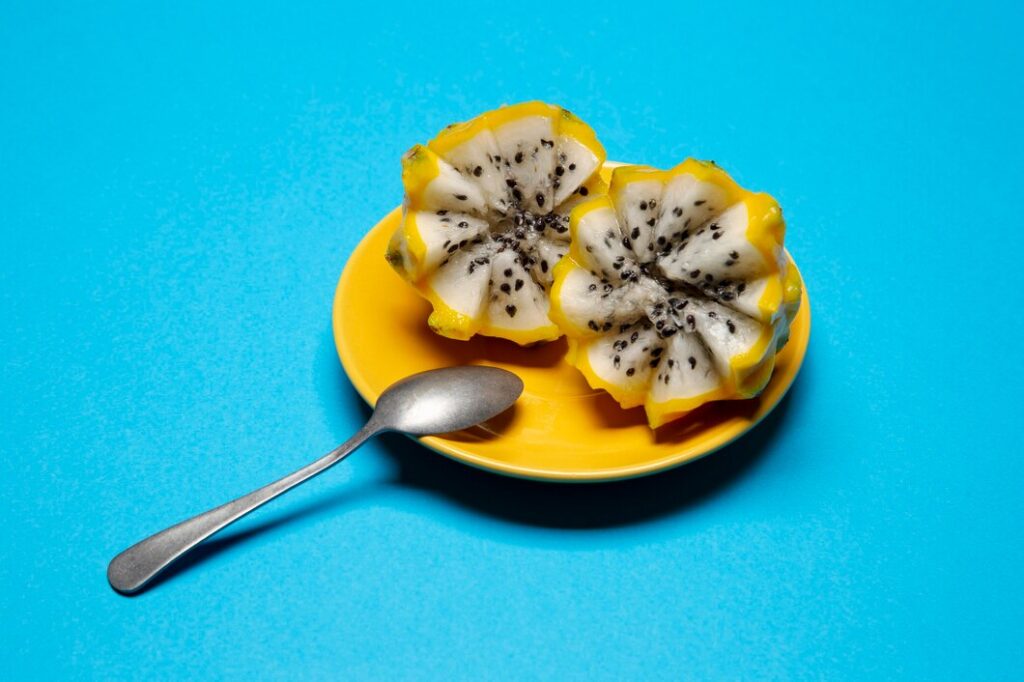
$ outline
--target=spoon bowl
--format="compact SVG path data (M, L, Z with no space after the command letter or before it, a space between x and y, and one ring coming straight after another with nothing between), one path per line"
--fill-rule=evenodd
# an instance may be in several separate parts
M471 427L502 413L513 405L524 389L523 381L511 372L494 367L463 366L427 371L412 375L393 384L378 398L370 424L381 430L397 431L412 435L424 435L453 432Z

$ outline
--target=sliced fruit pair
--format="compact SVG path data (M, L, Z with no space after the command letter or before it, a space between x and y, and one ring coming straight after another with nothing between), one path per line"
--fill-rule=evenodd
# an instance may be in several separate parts
M603 195L606 189L598 174L606 155L590 127L566 110L539 102L528 102L485 113L465 123L451 125L425 146L416 145L403 158L404 207L402 224L390 242L387 257L392 266L434 305L428 323L436 333L462 340L478 334L502 337L524 345L558 338L562 333L549 317L549 292L553 279L553 268L569 249L569 211L590 195Z
M644 406L652 428L676 418L709 401L751 397L761 392L772 374L776 352L785 342L802 295L799 275L783 249L785 227L779 206L769 195L746 192L715 164L689 160L666 172L636 165L616 168L607 187L598 175L606 156L592 129L566 110L539 102L528 102L485 113L467 122L450 126L425 146L416 145L403 158L404 207L402 223L390 242L386 258L434 306L428 324L440 335L465 340L477 333L505 338L524 345L568 336L570 359L593 387L606 390L624 407Z
M785 227L780 208L770 196L745 191L715 164L688 160L668 172L631 165L614 169L608 194L585 202L573 209L570 222L571 250L556 268L552 294L552 317L570 339L569 360L581 370L591 386L608 391L623 407L644 406L652 428L680 416L709 401L757 396L772 374L776 351L784 343L801 297L800 277L783 249Z

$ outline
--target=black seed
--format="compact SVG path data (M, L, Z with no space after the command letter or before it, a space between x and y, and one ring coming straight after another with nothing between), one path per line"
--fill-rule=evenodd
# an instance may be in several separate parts
M628 370L627 368L626 375L629 376L633 376L635 373L635 368L629 368Z
M642 201L639 205L640 210L646 211L648 207L647 203L646 201Z
M473 171L474 176L479 177L482 175L483 170L481 166L476 166Z
M664 349L661 347L659 347L654 349L650 354L654 357L659 357L662 353Z
M568 167L570 171L574 171L576 169L576 165L575 163L571 163Z
M631 243L629 237L623 237L622 241L621 242L623 246L627 249L631 249Z
M692 356L691 355L688 359L688 363L689 363L692 370L696 367L696 358Z
M588 253L592 253L593 252L593 248L591 245L587 245L585 248Z
M646 224L651 227L654 227L656 220L655 218L652 218L648 220Z
M659 330L660 330L664 327L665 321L663 320L658 320L655 324L655 328Z
M514 287L517 292L521 289L525 282L521 279L516 279Z
M458 244L453 244L448 248L447 252L450 254L454 253L458 248Z
M523 153L520 151L515 154L515 162L518 164L522 162L523 158Z
M653 251L654 249L654 245L653 243L649 243L647 246L647 250L649 251Z
M451 242L450 240L446 240L441 247L446 249L450 244Z
M700 206L707 202L705 201L707 200L698 200L694 202L694 206Z
M612 327L612 323L610 322L605 322L602 326L602 331L609 331Z
M716 240L720 238L722 233L720 232L716 232L712 234L712 239Z
M507 294L511 294L511 289L510 285L506 282L500 285L500 289L503 293Z
M684 228L688 228L691 222L692 218L687 218L687 219L684 223Z
M736 331L736 327L734 323L730 320L727 320L726 324L728 329L730 333L735 333Z
M620 366L621 359L619 355L615 355L613 358L613 365L615 369L618 369Z
M675 207L672 212L675 217L681 217L683 213L682 209L679 207Z
M589 291L595 291L597 287L597 285L595 284L590 284L588 288Z
M581 196L587 196L589 192L589 190L585 187L581 187L577 190Z
M670 327L663 330L661 334L664 337L670 337L676 333L678 329L674 327Z
M695 320L694 316L691 314L686 316L686 320L687 324L691 326L691 328L695 326Z
M713 318L713 319L717 318L717 313L716 313L713 311L709 311L707 314L709 318Z
M522 195L521 191L517 188L513 188L512 192L513 196L516 201L521 201L522 199Z
M734 295L728 292L724 292L726 293L721 294L721 299L724 301L730 301L734 299Z
M464 229L469 227L469 223L465 221L461 221L458 223L458 227Z
M554 146L554 142L550 140L541 139L541 142L542 146L546 147L551 148Z
M639 227L633 227L632 231L631 232L631 236L634 240L638 238L640 234L640 230Z
M737 251L731 251L729 255L732 259L737 260L739 259L739 255Z
M460 201L464 201L467 200L467 195L457 194L453 195L456 199Z
M564 169L562 166L558 166L555 168L555 172L557 176L562 176L564 173Z
M690 278L695 278L699 277L700 273L700 269L695 269L689 273Z
M638 332L633 332L630 337L630 342L632 343L637 341L638 337Z
M439 216L443 216L447 214L448 212L447 210L441 209L443 210L439 210L435 213Z
M713 280L713 277L711 273L705 275L705 281L710 282L714 281Z
M667 241L665 236L659 236L657 239L657 243L660 245L664 245Z
M515 187L517 183L514 179L506 179L506 185L510 188L511 188Z
M545 202L545 198L543 194L539 192L536 196L536 201L538 205L538 206L543 207L543 206Z
M740 283L737 287L737 291L738 293L742 293L745 289L746 288L746 284L744 283Z
M667 364L670 369L674 367L675 363L675 362L672 358L668 359Z
M594 331L599 331L599 328L596 322L592 320L588 321L588 327Z
M656 368L659 364L660 363L660 359L654 359L649 362L649 366L652 368Z
M505 277L511 277L514 271L510 268L506 268L503 273Z
M620 270L623 266L624 265L620 262L614 262L612 266L615 270Z
M510 304L505 307L506 312L507 312L510 317L515 317L517 310L516 306Z

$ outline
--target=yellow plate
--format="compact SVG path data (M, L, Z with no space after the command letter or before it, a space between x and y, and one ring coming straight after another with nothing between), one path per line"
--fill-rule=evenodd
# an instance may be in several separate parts
M391 269L384 257L388 240L401 221L401 209L395 208L368 233L353 252L341 276L333 303L333 330L338 353L345 370L357 391L372 406L385 388L398 379L423 370L462 364L492 365L513 371L523 379L526 390L514 408L499 418L465 432L419 438L424 445L460 461L503 474L527 478L566 481L596 481L629 478L664 470L716 451L751 429L777 405L793 382L804 358L810 333L810 312L806 288L788 343L778 357L774 373L764 392L755 399L707 404L686 417L652 432L641 408L624 410L605 393L590 388L579 371L564 361L565 339L532 348L523 348L504 340L477 336L469 341L456 341L433 334L426 323L431 306Z

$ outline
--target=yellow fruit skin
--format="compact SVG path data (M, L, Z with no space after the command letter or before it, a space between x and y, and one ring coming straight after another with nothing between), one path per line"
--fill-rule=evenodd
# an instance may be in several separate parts
M802 285L798 272L782 249L785 235L785 225L780 207L770 195L744 190L723 170L713 163L689 159L672 169L663 171L644 166L621 166L614 169L607 195L579 203L570 214L570 233L572 240L569 253L554 267L550 317L566 334L569 344L568 362L578 368L592 388L606 391L625 408L644 405L649 425L654 429L674 420L711 401L749 398L760 394L769 381L774 368L775 352L787 340L789 324L795 316L801 300ZM577 238L580 221L591 211L614 209L614 203L625 184L646 180L657 180L664 183L681 174L691 174L699 180L713 183L725 190L728 204L745 202L748 214L747 239L758 249L770 267L768 283L758 302L763 318L769 322L754 345L746 352L730 359L730 374L719 388L701 395L658 402L651 400L648 391L631 391L605 381L591 367L586 351L589 340L601 334L575 324L564 313L561 303L562 287L574 269L585 269Z

